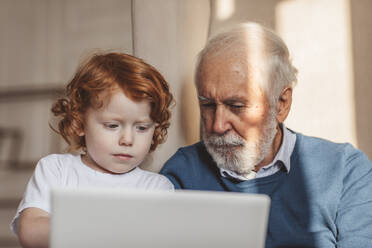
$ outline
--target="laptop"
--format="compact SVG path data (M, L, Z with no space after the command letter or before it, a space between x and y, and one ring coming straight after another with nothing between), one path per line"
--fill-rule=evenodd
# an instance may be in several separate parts
M55 248L94 247L127 248L204 248L249 247L264 248L270 201L269 196L251 194L203 191L178 191L174 192L107 189L54 189L52 193L52 207L50 247Z

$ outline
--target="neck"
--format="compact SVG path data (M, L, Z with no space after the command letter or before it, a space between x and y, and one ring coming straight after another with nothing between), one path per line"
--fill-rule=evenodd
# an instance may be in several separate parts
M277 126L277 131L275 137L274 137L270 152L269 153L257 166L256 164L254 171L258 171L263 167L271 163L274 159L280 148L283 138L283 132L279 124Z

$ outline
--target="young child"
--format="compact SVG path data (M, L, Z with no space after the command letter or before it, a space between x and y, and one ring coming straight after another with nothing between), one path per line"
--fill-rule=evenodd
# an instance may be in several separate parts
M154 151L159 144L164 142L169 124L170 113L169 107L173 100L167 83L162 76L155 68L138 58L122 53L95 54L79 67L73 79L67 86L67 98L60 99L53 105L52 110L55 116L61 117L58 127L58 133L69 143L69 151L82 151L82 155L64 154L52 154L41 159L38 163L25 191L24 197L11 224L11 228L18 236L21 244L26 247L48 247L50 203L50 189L54 187L68 187L72 188L89 187L131 188L173 190L173 185L163 176L137 168L149 152Z

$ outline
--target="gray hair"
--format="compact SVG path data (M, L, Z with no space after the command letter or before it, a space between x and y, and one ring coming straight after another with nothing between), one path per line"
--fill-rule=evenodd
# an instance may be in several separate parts
M286 87L294 87L297 82L297 69L292 65L288 49L283 40L275 33L271 30L256 23L249 22L249 23L240 24L211 37L204 48L199 54L197 60L195 74L195 82L197 83L199 68L203 61L207 58L215 57L223 55L238 59L247 64L250 77L261 83L262 88L265 92L271 105L277 102L282 91Z

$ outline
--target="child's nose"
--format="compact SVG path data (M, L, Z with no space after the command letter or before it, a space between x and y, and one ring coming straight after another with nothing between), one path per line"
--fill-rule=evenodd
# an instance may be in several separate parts
M126 128L121 134L119 141L119 145L126 146L132 146L133 144L133 133L131 129L130 128Z

